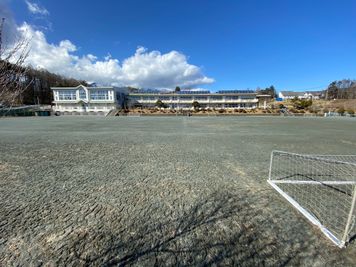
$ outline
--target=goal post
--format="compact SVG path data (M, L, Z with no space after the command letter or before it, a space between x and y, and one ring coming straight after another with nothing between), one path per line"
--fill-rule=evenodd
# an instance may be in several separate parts
M356 155L306 155L280 151L272 151L271 155L268 182L281 195L313 224L319 228L326 236L340 248L345 246L352 236L356 235L355 223L356 217Z

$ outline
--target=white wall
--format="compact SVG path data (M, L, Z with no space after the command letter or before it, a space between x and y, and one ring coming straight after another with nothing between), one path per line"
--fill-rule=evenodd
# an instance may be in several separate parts
M79 91L81 88L80 86L77 90L76 95L77 100L73 100L68 103L68 101L59 101L59 94L58 90L53 90L53 95L55 103L56 102L53 108L54 111L65 112L108 112L111 110L116 108L116 103L115 94L113 90L109 90L108 94L109 98L108 100L96 100L95 103L91 103L88 90L85 88L86 93L87 91L87 99L83 101L78 102L79 100ZM99 101L100 103L96 103ZM114 102L115 103L109 103Z

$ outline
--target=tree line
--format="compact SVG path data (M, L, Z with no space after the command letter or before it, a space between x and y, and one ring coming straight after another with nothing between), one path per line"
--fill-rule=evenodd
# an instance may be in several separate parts
M56 74L50 72L44 69L38 70L31 68L30 67L26 74L26 79L30 84L21 96L22 97L21 102L24 104L50 104L53 100L52 91L50 87L72 87L82 84L86 86L88 85L86 81L69 78Z
M50 72L44 69L39 69L39 70L29 67L20 67L16 64L13 64L3 60L0 60L0 65L3 72L2 75L6 75L9 77L7 82L0 84L0 90L2 91L6 90L9 96L16 91L19 87L23 88L21 93L14 95L13 98L12 103L3 103L1 104L17 105L24 104L28 105L33 104L50 104L53 100L52 92L50 87L77 86L80 84L87 85L86 81L69 78L56 74Z
M273 99L277 97L277 93L275 88L272 84L271 86L264 89L257 88L256 90L258 94L270 95L272 99Z
M325 92L325 97L327 100L340 99L356 99L356 80L345 79L343 80L331 82Z

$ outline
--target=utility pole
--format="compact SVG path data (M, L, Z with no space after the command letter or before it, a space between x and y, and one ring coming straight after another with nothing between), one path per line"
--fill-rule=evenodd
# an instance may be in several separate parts
M0 58L1 60L2 50L2 37L3 27L5 20L5 18L3 18L1 19L0 30Z

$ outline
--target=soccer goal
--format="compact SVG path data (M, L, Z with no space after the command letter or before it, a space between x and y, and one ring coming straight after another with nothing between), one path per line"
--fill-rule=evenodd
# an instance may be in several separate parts
M352 237L356 235L355 223L356 217L356 155L305 155L279 151L272 151L270 165L268 183L287 200L312 223L316 226L320 228L325 235L340 248L344 246Z

